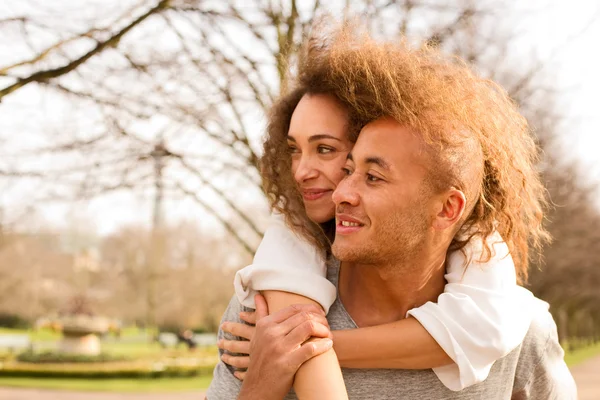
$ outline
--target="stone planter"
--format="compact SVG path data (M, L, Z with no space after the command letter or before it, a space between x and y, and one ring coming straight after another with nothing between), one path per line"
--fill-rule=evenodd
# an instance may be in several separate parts
M61 319L63 339L59 342L59 351L69 354L94 355L100 354L101 350L100 340L97 335L106 332L109 327L109 322L106 318L82 315L73 315Z

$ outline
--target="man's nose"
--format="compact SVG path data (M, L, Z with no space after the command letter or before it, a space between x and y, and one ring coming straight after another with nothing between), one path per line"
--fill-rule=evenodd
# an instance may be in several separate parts
M356 183L352 176L348 176L341 181L332 195L332 199L337 206L345 203L355 207L359 204L360 198L359 193L356 186Z
M311 157L305 156L300 159L296 170L294 174L294 177L297 183L301 183L307 180L315 178L318 176L318 170L315 165L314 161Z

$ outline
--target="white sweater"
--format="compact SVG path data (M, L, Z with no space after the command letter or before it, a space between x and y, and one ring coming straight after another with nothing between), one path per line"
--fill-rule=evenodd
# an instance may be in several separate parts
M438 297L437 303L429 302L406 313L417 319L452 359L455 364L433 369L442 383L450 389L458 391L486 379L493 363L507 354L521 343L529 328L532 318L531 308L533 296L531 292L517 285L514 263L500 235L496 232L486 240L494 249L493 258L487 263L477 263L482 251L483 242L473 241L466 246L465 251L471 260L465 270L465 256L459 250L448 255L445 291ZM234 282L236 294L241 304L254 309L254 297L259 291L270 290L286 291L307 297L319 303L327 313L336 296L335 286L326 279L326 264L312 245L292 231L285 223L282 215L274 215L254 258L253 263L237 272Z

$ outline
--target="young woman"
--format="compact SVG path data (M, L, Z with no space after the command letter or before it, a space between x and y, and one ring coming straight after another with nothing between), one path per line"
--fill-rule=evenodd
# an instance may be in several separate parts
M265 295L271 313L294 303L317 302L326 312L336 297L336 289L325 277L327 259L335 230L335 208L330 196L344 175L342 168L357 136L360 122L355 120L350 109L324 88L322 76L301 71L298 88L280 100L272 109L263 162L263 175L266 190L276 212L251 265L239 271L235 280L236 295L244 306L254 308L254 295L260 291ZM303 364L296 377L294 388L299 398L313 398L310 387L317 386L316 382L328 382L333 388L328 398L345 398L336 361L344 368L369 368L432 369L450 390L460 390L485 379L494 361L504 356L520 344L529 327L531 316L523 306L531 293L517 285L515 266L500 235L495 233L484 241L472 241L461 250L449 253L447 261L447 286L436 303L427 303L408 312L407 318L385 325L334 332L334 349ZM240 368L247 366L247 356L228 356L223 361ZM240 353L240 344L222 340L218 345L223 350ZM251 339L251 331L245 326L243 337ZM228 329L240 332L235 323L228 323Z

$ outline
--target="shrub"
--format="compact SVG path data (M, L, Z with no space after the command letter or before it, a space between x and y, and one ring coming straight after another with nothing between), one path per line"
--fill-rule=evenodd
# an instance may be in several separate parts
M56 352L49 351L40 353L36 353L31 351L27 351L18 355L17 359L19 362L34 363L100 363L120 361L125 361L130 358L123 356L119 356L103 353L94 356L88 355L65 354Z
M30 329L31 325L30 321L18 315L4 312L0 312L0 327L15 329Z
M157 362L119 362L117 363L95 364L83 364L79 363L67 364L44 364L22 363L7 363L0 367L0 376L21 377L54 378L105 379L133 378L138 379L153 379L167 377L189 377L213 374L214 364L208 365L179 365Z

